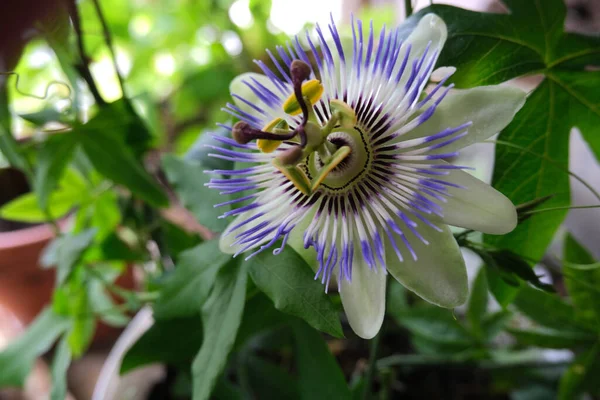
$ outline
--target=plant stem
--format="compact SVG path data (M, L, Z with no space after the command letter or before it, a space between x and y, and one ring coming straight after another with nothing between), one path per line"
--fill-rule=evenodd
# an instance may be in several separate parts
M405 19L406 18L410 17L413 13L412 2L412 0L404 0L405 15Z
M111 34L106 21L103 14L98 0L92 0L98 17L101 23L103 29L103 33L104 39L109 50L110 51L114 69L117 76L122 93L123 97L126 98L124 84L124 80L119 70L117 62L116 55L114 48Z
M70 15L76 35L78 49L81 61L78 70L83 79L85 80L96 103L100 106L106 105L106 101L101 96L90 71L89 67L88 58L85 52L83 40L83 33L82 33L80 16L78 10L75 0L67 0L68 11Z
M368 367L365 376L362 397L363 400L368 400L371 396L371 390L373 378L376 368L376 364L377 356L380 340L382 333L380 329L380 332L375 336L371 342L369 360Z
M586 206L568 206L554 207L538 209L533 210L524 212L521 214L527 215L532 214L536 214L544 212L553 211L563 210L580 209L587 209L600 208L600 205L588 205Z

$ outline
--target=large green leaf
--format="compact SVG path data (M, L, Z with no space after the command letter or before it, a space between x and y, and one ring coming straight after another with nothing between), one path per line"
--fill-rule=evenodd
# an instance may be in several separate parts
M567 288L578 316L583 319L596 324L598 331L600 331L600 268L585 270L575 268L571 268L567 264L563 266L563 271ZM564 256L566 262L577 264L593 264L594 260L587 250L580 245L571 235L566 236Z
M155 206L164 206L168 204L168 198L152 176L147 173L138 157L145 148L149 135L137 117L129 108L125 103L117 102L105 107L86 124L75 127L73 131L86 154L93 165L102 175L116 183L125 186L135 195Z
M437 65L451 65L459 68L452 79L460 88L499 83L524 74L543 71L547 69L560 69L583 68L586 64L600 64L600 38L564 33L565 6L562 0L504 0L510 10L510 14L499 14L479 13L449 6L439 5L428 7L416 14L405 29L411 29L422 15L432 12L440 16L448 26L448 39Z
M231 209L226 206L216 209L213 205L230 200L229 196L219 194L217 190L210 189L205 186L210 180L210 176L204 173L207 168L203 165L195 161L184 159L171 155L165 155L162 160L162 165L169 181L173 185L175 190L184 206L192 212L200 224L214 231L221 232L227 227L229 220L216 218L221 214Z
M588 64L600 65L600 38L564 33L565 7L561 0L506 0L510 14L484 14L441 5L429 6L411 18L405 29L410 30L423 14L433 12L442 17L448 26L448 39L437 65L452 65L458 69L451 79L458 87L471 87L499 83L518 76L533 73L545 73L545 80L531 95L513 121L499 136L499 140L521 148L497 144L493 184L517 205L550 194L556 194L545 206L552 207L569 205L569 183L567 174L569 133L572 127L578 127L596 155L600 156L600 137L597 133L600 125L600 72L591 72L584 69ZM486 241L500 248L510 248L516 253L539 260L566 214L565 210L533 216L511 233L502 237L486 236Z
M342 372L337 362L330 352L325 342L319 333L300 320L294 320L292 324L295 340L295 348L296 364L299 377L300 397L307 400L316 398L329 399L347 399L351 398L351 394Z
M13 386L22 386L30 371L36 358L48 350L60 335L68 329L71 324L68 318L55 313L50 309L46 309L38 315L36 319L23 335L13 342L0 353L0 387Z
M202 322L199 315L183 318L176 318L168 320L156 320L153 325L149 328L127 352L124 357L120 369L120 374L124 374L138 367L149 364L158 362L175 365L191 361L201 345L203 336Z
M233 346L242 316L245 301L247 277L247 264L233 260L219 272L213 291L202 309L202 317L204 325L204 341L192 365L193 383L193 400L203 400L208 399L217 379L225 365L229 352Z
M316 281L311 269L302 258L291 247L286 247L283 252L275 256L269 252L261 252L249 261L249 269L250 275L256 286L260 289L273 301L276 308L281 311L301 318L315 328L337 337L343 337L343 333L339 318L339 313L325 292L323 285Z
M168 277L160 292L160 296L154 305L154 316L159 319L165 319L198 315L207 299L220 269L231 259L230 255L222 253L219 249L217 240L203 243L181 254L174 273Z
M516 205L548 195L555 195L543 205L546 207L557 207L569 205L569 175L557 165L568 165L568 155L569 133L572 125L568 119L564 117L564 110L569 110L570 102L551 80L545 80L534 92L512 122L500 135L500 139L511 143L526 149L497 145L493 183L496 188L508 196ZM535 259L540 259L566 214L566 210L534 215L522 223L512 232L504 236L494 236L486 235L485 241L498 247L511 249L515 253Z

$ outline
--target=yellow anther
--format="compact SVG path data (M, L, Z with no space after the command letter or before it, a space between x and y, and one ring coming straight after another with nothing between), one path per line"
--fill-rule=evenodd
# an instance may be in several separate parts
M257 141L257 146L260 151L264 153L270 153L277 149L282 142L277 140L259 139ZM289 129L286 121L280 118L276 118L267 124L262 130L266 132L272 132L276 128L285 129Z
M301 88L303 97L307 99L310 103L309 106L315 104L321 98L323 91L323 86L320 81L315 79L303 83ZM284 112L290 115L297 115L301 113L301 108L294 94L291 94L286 100L283 105Z

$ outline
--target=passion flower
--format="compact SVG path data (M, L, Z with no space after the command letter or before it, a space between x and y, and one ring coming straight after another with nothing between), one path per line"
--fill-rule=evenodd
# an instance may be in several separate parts
M371 338L379 331L384 315L387 272L426 301L448 308L464 303L468 289L464 260L448 224L494 234L504 234L515 228L518 219L514 206L505 196L448 161L463 147L488 138L504 128L526 101L524 91L506 86L489 86L457 91L445 85L448 76L425 91L447 36L446 25L437 15L424 15L410 36L403 38L400 29L375 33L372 26L365 36L360 20L353 24L352 47L345 47L333 21L329 26L329 41L318 27L315 41L307 33L305 49L298 40L269 54L275 69L257 61L264 74L246 73L235 79L231 87L235 104L227 104L226 111L240 120L231 129L232 139L216 136L223 146L215 146L215 156L238 163L236 169L208 171L219 176L211 180L208 186L239 197L219 205L235 205L223 217L236 216L221 237L221 250L235 254L246 253L248 258L281 242L272 253L278 254L287 242L314 261L316 276L327 287L335 279L351 327L360 337Z

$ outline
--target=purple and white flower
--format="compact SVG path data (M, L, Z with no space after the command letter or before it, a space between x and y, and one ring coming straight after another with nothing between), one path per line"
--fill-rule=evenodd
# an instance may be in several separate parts
M448 225L457 226L492 234L509 233L517 224L516 208L504 195L447 161L463 147L487 139L504 128L525 102L525 92L508 86L489 86L457 91L445 85L448 76L425 90L447 36L446 25L437 15L425 15L408 37L402 38L400 28L376 33L371 26L365 30L360 20L353 24L351 46L346 46L332 21L327 34L318 27L316 39L307 34L305 47L298 38L270 55L275 69L257 61L264 74L248 73L237 77L231 86L235 104L227 104L226 111L240 120L232 129L233 139L216 137L224 146L215 146L213 156L236 162L236 169L208 171L218 176L208 186L239 198L222 203L235 207L223 215L235 217L220 239L222 251L250 256L274 246L275 255L288 243L315 265L316 276L327 288L336 281L350 325L359 336L370 339L378 332L384 317L387 273L427 301L449 309L465 302L468 289L464 259Z

